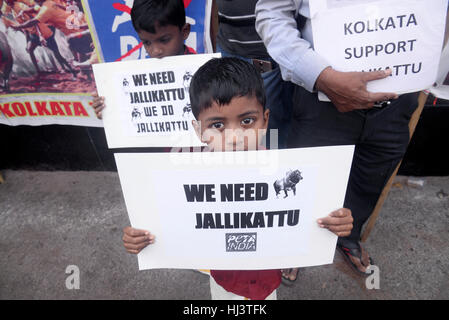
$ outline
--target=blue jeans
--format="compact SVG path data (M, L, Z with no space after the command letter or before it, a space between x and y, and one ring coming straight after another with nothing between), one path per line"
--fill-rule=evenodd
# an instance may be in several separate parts
M281 75L279 67L277 67L272 70L261 74L263 80L266 97L266 108L270 109L270 114L268 126L267 141L267 147L276 148L276 144L271 139L275 139L275 135L270 135L270 129L278 129L278 140L277 147L280 149L286 148L290 123L292 108L292 104L293 84L290 82L283 81ZM224 51L221 47L217 45L217 52L221 53L223 57L236 57L246 61L252 63L251 59L247 58Z

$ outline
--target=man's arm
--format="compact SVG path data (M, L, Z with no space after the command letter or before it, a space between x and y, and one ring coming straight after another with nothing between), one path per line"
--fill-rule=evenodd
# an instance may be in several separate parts
M295 16L298 8L301 4L303 0L259 0L256 6L256 29L264 43L270 56L280 65L283 78L296 84L305 87L308 91L313 91L316 80L321 72L330 64L315 52L309 42L303 39L300 32L297 27Z
M364 72L339 72L331 68L327 62L313 50L312 46L309 42L302 38L301 34L297 29L295 15L303 1L299 0L259 0L256 7L256 29L264 42L269 54L281 67L283 78L303 87L311 92L318 90L325 93L340 112L345 112L357 109L364 109L372 107L376 101L388 100L397 98L396 93L372 93L367 91L366 86L367 82L384 78L391 75L386 71Z

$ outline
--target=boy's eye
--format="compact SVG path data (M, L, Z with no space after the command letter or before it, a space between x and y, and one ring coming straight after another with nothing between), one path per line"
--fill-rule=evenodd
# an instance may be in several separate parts
M255 120L252 118L246 118L241 121L243 125L248 125L252 124Z
M143 45L146 46L150 46L151 44L151 42L147 40L142 41Z
M224 123L222 122L216 122L214 123L213 123L209 126L212 128L216 129L220 129L224 128Z
M171 40L170 37L166 37L162 38L158 41L161 41L159 42L164 44L167 43Z

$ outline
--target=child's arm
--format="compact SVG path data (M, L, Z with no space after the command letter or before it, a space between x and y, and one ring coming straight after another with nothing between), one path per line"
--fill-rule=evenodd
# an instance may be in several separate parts
M150 244L153 244L155 240L155 236L147 232L149 231L136 229L129 226L123 229L123 238L122 238L124 246L129 253L137 254L144 248Z
M98 119L102 119L102 111L106 106L104 103L104 97L100 97L97 92L93 92L92 95L94 99L93 100L92 107L94 108L96 115Z
M350 209L345 208L341 208L331 213L326 217L318 219L317 222L321 228L325 228L336 234L337 236L342 237L348 236L350 234L353 227L353 218Z

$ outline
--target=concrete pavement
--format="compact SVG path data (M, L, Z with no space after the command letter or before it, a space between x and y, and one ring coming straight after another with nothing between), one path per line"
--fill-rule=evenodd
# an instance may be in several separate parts
M122 228L129 224L117 172L55 172L6 170L2 172L6 181L0 187L0 299L210 299L208 276L189 270L165 269L139 272L136 257L127 253L121 244ZM281 285L278 292L279 299L449 299L449 177L424 177L424 187L412 187L405 183L406 177L398 177L386 201L379 218L365 246L373 258L380 271L380 289L367 290L364 279L359 277L347 266L337 251L333 265L301 269L296 282L290 287ZM73 290L66 289L66 267L74 264L80 269L80 288Z

